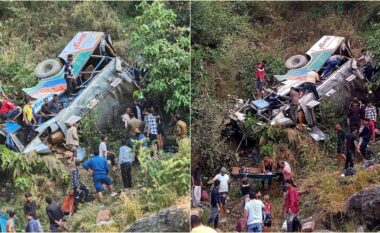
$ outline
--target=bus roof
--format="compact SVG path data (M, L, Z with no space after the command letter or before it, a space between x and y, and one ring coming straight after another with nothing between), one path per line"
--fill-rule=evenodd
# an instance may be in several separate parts
M344 41L344 37L339 37L335 36L325 35L305 53L310 56L309 62L303 67L296 69L289 70L285 75L274 75L277 80L281 82L288 80L295 80L305 78L305 77L309 71L314 70L319 71L323 66L327 60L341 45Z
M98 32L87 31L83 32L78 32L62 51L58 57L65 61L68 54L74 54L74 59L72 63L74 76L77 76L91 56L104 36L104 32ZM33 103L32 109L36 112L39 110L43 103L43 99L46 98L51 99L54 94L62 94L66 89L66 82L64 78L64 69L62 68L59 73L53 76L39 81L38 84L33 87L21 89L30 97L38 100Z

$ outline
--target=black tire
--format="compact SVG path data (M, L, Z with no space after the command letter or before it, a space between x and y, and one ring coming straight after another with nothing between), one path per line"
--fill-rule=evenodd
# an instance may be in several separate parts
M37 78L42 79L50 77L58 73L62 68L62 64L58 61L54 59L49 59L39 63L36 67L34 71Z
M306 65L308 61L307 57L303 55L294 55L287 59L285 63L286 68L291 69L295 69L300 68Z

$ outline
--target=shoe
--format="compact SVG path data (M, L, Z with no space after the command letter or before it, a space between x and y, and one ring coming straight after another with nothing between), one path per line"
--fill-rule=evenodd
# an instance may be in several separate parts
M118 193L115 192L111 193L111 197L115 197L117 194Z
M339 176L344 177L345 177L345 174L343 173Z

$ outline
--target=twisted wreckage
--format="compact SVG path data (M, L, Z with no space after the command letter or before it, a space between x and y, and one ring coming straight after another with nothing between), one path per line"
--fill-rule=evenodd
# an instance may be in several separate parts
M290 92L291 87L297 88L301 88L306 81L306 77L309 71L315 70L320 76L327 69L327 60L334 55L339 55L344 58L334 68L331 73L327 74L320 83L317 83L317 90L321 98L317 101L312 93L305 93L299 101L298 112L298 120L309 127L309 134L313 139L317 141L325 139L325 134L317 127L317 117L315 109L322 101L334 95L338 98L351 96L352 91L357 87L364 84L365 79L354 58L350 50L350 44L343 37L331 36L324 36L308 50L305 55L296 55L289 58L285 63L286 67L290 69L285 75L276 75L274 76L278 84L272 88L277 90L277 94L271 89L265 90L267 95L262 99L245 101L240 99L231 113L228 118L232 119L240 127L242 126L247 114L250 113L272 125L290 126L294 124L288 115L289 105L286 100ZM273 102L273 93L277 97Z
M52 99L56 93L59 97L59 101L62 105L62 110L57 114L45 122L35 128L36 134L30 142L21 141L23 133L20 124L11 122L7 122L0 131L1 137L1 142L13 150L27 153L33 151L41 154L52 152L51 141L53 135L59 133L65 135L67 128L67 124L72 124L77 122L90 110L98 106L103 113L112 111L112 106L118 105L121 101L132 97L133 91L139 88L134 79L134 68L130 66L119 58L116 54L113 48L110 36L103 32L96 32L89 31L77 33L58 56L59 61L52 59L44 61L37 65L35 72L36 76L41 80L34 87L22 89L26 96L34 100L32 107L34 114L38 114L40 110L45 98ZM64 78L64 70L63 66L68 54L73 54L74 58L72 63L74 76L77 83L73 98L69 98L65 93L66 87L66 82Z

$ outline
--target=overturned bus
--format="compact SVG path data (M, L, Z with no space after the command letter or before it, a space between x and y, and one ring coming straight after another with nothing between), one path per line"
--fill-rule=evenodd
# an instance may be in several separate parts
M88 112L96 107L102 112L108 112L112 110L112 106L118 105L122 101L126 99L132 100L134 90L140 88L134 79L132 67L118 57L113 49L110 36L103 32L97 32L87 31L77 33L58 56L59 60L49 59L37 65L35 73L39 80L38 84L33 87L22 89L27 98L31 98L34 101L32 107L34 114L38 114L40 110L45 98L52 99L55 94L59 96L59 102L62 106L62 110L57 114L45 122L35 128L36 134L31 141L26 143L22 140L23 134L21 126L16 123L7 123L3 128L0 133L5 137L6 145L13 150L27 153L33 151L40 153L52 153L49 143L51 135L59 131L65 135L67 128L66 124L72 124L77 122ZM66 94L66 82L64 78L64 69L63 65L67 58L67 54L73 54L73 62L72 62L74 77L77 83L73 97L69 98Z
M273 125L279 125L286 126L294 124L287 112L290 106L286 100L290 92L291 87L297 88L301 88L306 81L306 77L310 71L315 70L321 76L326 69L328 59L334 55L340 55L342 58L338 64L318 83L316 88L318 93L321 98L317 101L313 93L306 92L299 100L298 113L300 123L307 125L310 130L309 134L313 139L317 141L325 139L325 135L317 126L317 119L315 109L320 103L320 101L324 101L332 96L337 97L337 92L341 96L351 96L352 91L355 86L364 85L365 79L361 71L358 69L357 64L351 52L349 43L344 37L330 36L324 36L316 43L303 55L296 55L291 57L286 61L285 66L290 69L286 74L274 76L278 84L271 89L266 90L267 94L263 99L249 101L242 106L239 106L232 116L234 121L244 121L246 112L252 112L258 117ZM275 88L277 91L278 101L274 104L269 99Z

